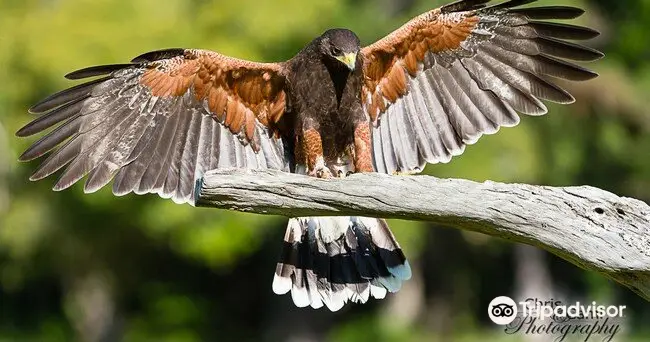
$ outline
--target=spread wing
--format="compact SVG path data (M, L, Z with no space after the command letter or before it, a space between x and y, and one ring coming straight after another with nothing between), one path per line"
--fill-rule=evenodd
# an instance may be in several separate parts
M545 19L571 19L580 16L584 11L570 7L514 8L536 0L513 0L487 7L488 0L463 0L429 12L415 18L383 39L363 49L365 80L363 94L364 108L375 125L372 134L375 171L388 173L421 171L426 163L448 162L452 157L462 153L466 145L475 143L482 135L496 133L500 126L516 126L520 120L517 112L530 115L543 115L548 110L540 100L562 103L572 103L574 98L556 84L557 79L580 81L594 78L597 74L565 60L590 61L603 57L600 52L565 40L591 39L599 34L595 30L564 24L539 21Z
M30 112L43 114L19 131L17 136L29 136L59 125L35 143L19 159L23 161L33 160L56 148L32 175L31 180L43 179L67 165L53 189L61 191L88 175L84 190L92 193L108 184L114 176L113 191L116 195L154 193L179 203L192 202L195 182L205 170L220 168L269 168L287 170L288 164L278 126L285 110L284 78L282 64L262 64L230 58L210 51L200 50L171 49L148 53L136 58L129 64L98 66L77 71L67 75L70 80L101 76L96 79L50 96L32 107Z

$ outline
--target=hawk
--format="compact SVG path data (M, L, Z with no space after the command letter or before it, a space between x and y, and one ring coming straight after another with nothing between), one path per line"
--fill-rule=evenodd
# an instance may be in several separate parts
M26 150L19 160L28 162L52 151L29 179L38 181L65 167L53 190L64 190L86 176L84 190L90 194L112 181L114 195L155 193L179 203L193 202L196 181L206 170L226 168L275 169L323 178L340 177L356 172L419 173L427 163L447 163L482 136L519 123L519 114L542 115L548 111L541 99L566 105L575 99L557 84L558 79L582 81L597 77L595 73L569 61L595 61L604 55L596 50L566 40L589 40L599 34L592 29L545 20L575 19L584 13L581 9L561 6L521 7L536 0L513 0L497 3L486 0L461 0L422 14L375 43L363 48L356 34L346 29L329 29L285 63L260 63L238 59L207 50L177 48L145 53L128 63L90 67L65 75L72 80L94 78L89 81L47 97L29 110L42 115L18 131L17 136L27 137L57 126ZM370 297L382 298L389 292L396 292L411 275L409 264L384 219L360 217L312 217L290 219L272 286L274 293L290 293L296 306L326 307L335 312L349 301L365 303Z

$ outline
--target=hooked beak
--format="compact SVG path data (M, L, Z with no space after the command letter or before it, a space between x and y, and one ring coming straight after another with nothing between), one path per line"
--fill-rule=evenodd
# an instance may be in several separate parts
M336 56L335 58L345 65L347 66L350 71L354 71L356 64L357 53L348 53L341 56Z

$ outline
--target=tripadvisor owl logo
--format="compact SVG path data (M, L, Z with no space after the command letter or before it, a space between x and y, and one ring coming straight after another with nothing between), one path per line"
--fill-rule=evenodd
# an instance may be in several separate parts
M495 324L500 325L507 325L513 322L517 316L517 305L515 301L511 298L506 296L501 296L492 300L488 307L488 313L489 317Z

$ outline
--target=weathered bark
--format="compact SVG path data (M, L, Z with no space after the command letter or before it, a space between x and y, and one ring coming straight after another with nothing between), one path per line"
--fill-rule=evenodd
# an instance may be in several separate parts
M378 174L357 174L341 179L324 180L274 171L228 171L210 171L197 186L197 206L221 208L261 214L281 215L290 217L351 215L428 221L448 226L482 233L543 248L585 269L596 271L628 287L645 299L650 301L650 207L642 201L620 197L606 191L587 186L566 188L490 182L480 183L464 180L442 179L426 176L393 176Z

